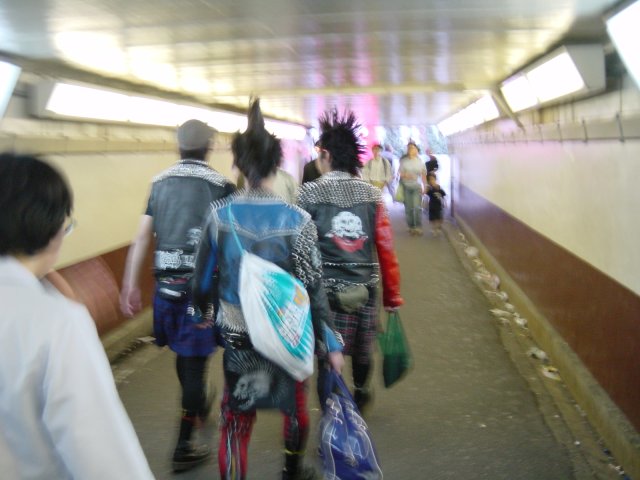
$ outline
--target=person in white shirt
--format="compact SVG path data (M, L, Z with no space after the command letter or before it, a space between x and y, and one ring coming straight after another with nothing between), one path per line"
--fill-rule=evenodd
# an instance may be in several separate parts
M399 188L403 190L403 201L405 208L405 215L407 224L411 235L422 235L422 198L427 184L426 177L426 167L419 155L420 151L418 145L411 140L407 146L407 154L400 159L400 166L399 171L400 181Z
M393 170L390 162L381 155L382 149L381 145L375 143L372 148L373 157L362 167L362 178L369 183L381 190L386 186L390 189L393 178Z
M43 278L54 267L65 235L73 229L71 192L62 176L48 164L34 157L2 154L0 158L0 324L0 477L10 479L29 479L146 480L154 478L116 389L111 370L93 321L85 307L65 297Z

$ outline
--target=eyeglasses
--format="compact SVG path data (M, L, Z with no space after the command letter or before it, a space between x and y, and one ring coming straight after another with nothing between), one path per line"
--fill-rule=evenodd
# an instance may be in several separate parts
M74 217L70 217L69 222L68 224L64 226L64 236L67 236L72 233L75 228L77 224L77 222Z

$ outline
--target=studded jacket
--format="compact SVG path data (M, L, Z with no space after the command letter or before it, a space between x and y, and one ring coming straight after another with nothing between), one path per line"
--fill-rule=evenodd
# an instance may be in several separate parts
M400 294L400 278L399 267L393 245L393 236L388 214L383 202L380 190L366 182L345 172L333 171L312 182L302 185L299 192L298 205L310 214L318 230L318 242L323 264L323 283L329 292L340 291L351 285L377 286L382 275L383 301L384 307L398 307L404 302Z
M317 245L317 230L308 214L296 206L287 204L279 197L265 190L240 191L214 204L203 234L203 240L198 253L192 287L195 305L202 311L206 311L213 298L219 297L220 304L215 321L220 326L224 340L232 346L240 347L249 342L247 326L241 309L239 295L239 267L242 253L239 249L231 232L231 221L244 249L279 266L299 279L305 286L310 298L311 314L318 355L326 353L327 347L325 340L325 325L339 338L329 314L329 306L326 294L322 286L322 266ZM232 209L232 219L229 215L228 204ZM219 278L216 285L216 271Z
M153 217L153 228L155 235L154 271L157 276L191 274L195 265L195 254L200 241L202 225L209 211L211 202L216 201L234 191L236 186L202 160L182 160L157 176L153 180L147 207L146 214Z

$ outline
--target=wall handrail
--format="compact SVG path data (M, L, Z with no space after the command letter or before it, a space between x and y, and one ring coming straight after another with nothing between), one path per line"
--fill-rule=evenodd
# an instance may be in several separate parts
M640 113L622 116L619 111L613 117L603 118L581 119L575 122L560 122L531 124L522 128L505 131L494 126L488 126L480 130L466 132L451 137L451 144L478 144L536 142L542 143L553 142L580 142L587 143L591 141L613 141L622 142L640 139Z

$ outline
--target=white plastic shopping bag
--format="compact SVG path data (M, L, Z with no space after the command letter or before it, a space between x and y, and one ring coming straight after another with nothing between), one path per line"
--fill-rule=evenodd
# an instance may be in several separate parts
M239 295L242 310L253 346L261 354L281 367L297 380L301 381L313 375L314 359L314 341L309 298L306 290L301 281L275 264L243 249L233 226L233 218L229 207L232 232L242 253L239 280Z

